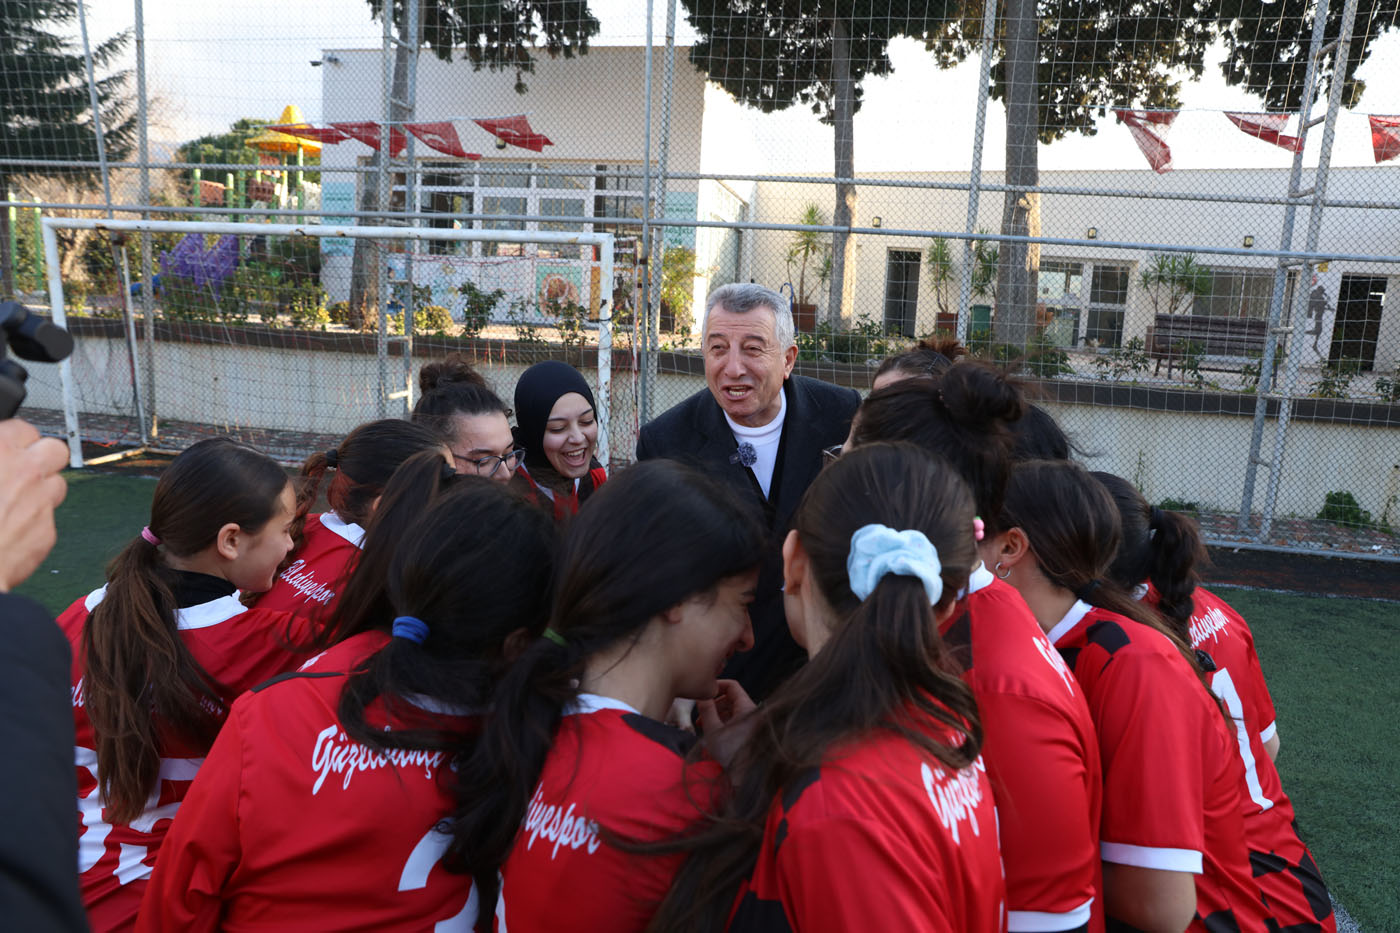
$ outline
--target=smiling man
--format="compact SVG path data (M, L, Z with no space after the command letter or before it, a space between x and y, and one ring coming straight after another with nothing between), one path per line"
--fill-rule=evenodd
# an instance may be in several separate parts
M637 459L668 458L690 463L723 480L758 509L773 534L773 546L760 574L755 601L750 607L756 647L732 659L726 674L739 680L753 697L759 700L800 664L804 654L788 634L782 600L780 543L800 498L821 467L821 450L842 443L860 399L856 391L792 374L797 355L792 315L787 300L769 288L753 284L729 284L712 291L707 300L702 330L707 387L642 427L637 446Z

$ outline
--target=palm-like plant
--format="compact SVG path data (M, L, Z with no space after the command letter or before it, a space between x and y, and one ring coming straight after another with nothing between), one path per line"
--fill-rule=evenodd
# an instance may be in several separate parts
M817 229L793 231L786 259L787 269L790 278L794 265L798 266L797 304L809 304L805 280L809 264L816 259L820 278L824 281L829 278L831 245L827 234ZM808 203L797 223L813 228L825 225L826 221L817 205Z
M1197 262L1193 254L1154 254L1148 260L1140 276L1140 284L1149 295L1152 301L1154 313L1181 313L1189 310L1190 304L1196 297L1210 295L1213 285L1213 275L1209 268Z
M948 240L943 237L936 237L932 241L925 255L925 262L928 268L939 312L945 314L950 313L951 291L954 286L955 274L952 250Z

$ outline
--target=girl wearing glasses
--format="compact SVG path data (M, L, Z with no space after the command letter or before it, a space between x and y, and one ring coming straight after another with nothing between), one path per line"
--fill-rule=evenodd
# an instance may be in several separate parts
M545 361L531 366L520 378L514 391L517 420L516 439L529 456L529 463L518 468L519 482L528 497L542 506L548 506L558 522L576 514L580 505L607 480L606 471L595 458L598 430L593 394L582 374L561 361Z
M430 427L448 441L457 472L483 476L500 483L509 483L523 459L525 451L516 447L509 423L510 411L477 371L459 354L452 354L443 360L424 366L420 372L421 394L410 420Z
M390 477L411 455L426 450L443 450L443 440L430 428L396 419L385 419L360 425L331 450L312 454L303 465L294 526L294 548L271 589L258 598L256 608L289 612L318 624L328 619L359 555L367 524ZM325 492L328 510L310 515L328 475L330 479Z

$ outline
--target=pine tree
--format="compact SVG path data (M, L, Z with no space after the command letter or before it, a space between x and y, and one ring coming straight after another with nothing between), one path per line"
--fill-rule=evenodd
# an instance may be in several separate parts
M8 198L12 185L28 176L96 179L97 145L81 44L64 33L76 32L77 0L0 0L0 137L0 193ZM96 83L108 158L116 162L130 153L137 126L127 86L129 72L107 71L131 38L127 31L97 44L92 50L94 69L102 73ZM14 295L14 257L10 255L9 209L0 209L0 295ZM16 160L91 161L90 169L18 164Z

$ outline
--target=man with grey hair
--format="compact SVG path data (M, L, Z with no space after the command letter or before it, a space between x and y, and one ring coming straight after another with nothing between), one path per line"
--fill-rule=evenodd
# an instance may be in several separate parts
M860 400L855 390L792 374L797 355L792 312L786 299L773 290L756 284L736 283L715 288L707 299L702 326L702 345L707 386L641 428L635 459L668 458L688 463L725 481L757 510L772 534L772 549L760 572L755 600L750 607L756 647L730 660L725 674L738 680L753 697L760 700L806 658L787 630L782 598L781 542L799 501L822 465L822 451L843 441Z

